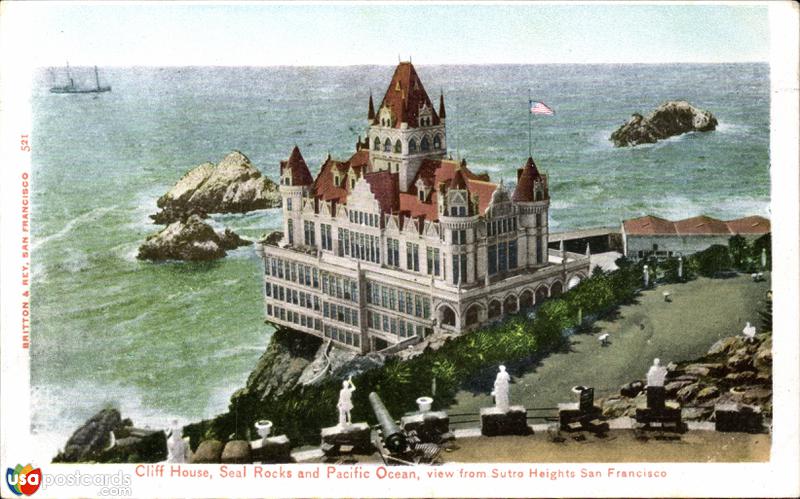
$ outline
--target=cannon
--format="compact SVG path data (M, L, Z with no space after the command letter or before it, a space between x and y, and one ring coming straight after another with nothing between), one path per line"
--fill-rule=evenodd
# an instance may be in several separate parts
M371 392L369 395L369 400L376 418L382 430L384 445L392 454L400 454L404 453L408 450L409 444L405 432L397 425L377 393Z

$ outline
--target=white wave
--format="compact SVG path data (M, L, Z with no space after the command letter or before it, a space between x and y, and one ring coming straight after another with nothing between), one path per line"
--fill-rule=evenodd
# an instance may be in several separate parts
M715 130L721 133L739 135L743 134L749 131L750 127L746 125L719 122Z
M66 223L62 229L55 233L41 238L34 238L31 247L32 251L51 241L62 239L77 227L84 223L96 221L102 216L111 211L117 208L118 205L114 205L109 207L98 207L80 215Z

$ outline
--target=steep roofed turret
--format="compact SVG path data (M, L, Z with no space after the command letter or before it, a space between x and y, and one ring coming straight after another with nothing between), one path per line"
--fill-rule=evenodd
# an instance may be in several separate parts
M389 107L393 117L392 127L400 128L402 123L407 123L408 127L413 128L419 127L418 119L419 111L426 106L431 112L432 125L440 124L439 116L434 109L431 101L413 65L409 62L400 62L397 67L379 108Z
M443 93L440 93L440 97L439 110L438 114L440 119L445 119L446 117L446 113L444 101Z
M539 199L537 199L534 192L536 184L543 183L544 180L531 156L530 156L524 166L517 171L517 185L511 199L515 202L532 202L535 200L540 200L546 196L546 186L540 186L541 192Z
M280 166L282 182L286 185L300 186L311 185L313 182L313 178L301 153L298 146L295 145L287 161L281 161Z

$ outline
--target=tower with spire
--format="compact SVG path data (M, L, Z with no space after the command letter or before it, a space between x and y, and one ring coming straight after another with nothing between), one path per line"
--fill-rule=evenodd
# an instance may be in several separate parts
M413 65L409 62L400 62L397 67L381 102L376 110L370 93L368 116L369 123L368 136L371 163L374 171L387 171L398 174L400 192L408 192L423 160L444 158L447 152L444 97L440 94L439 111L435 109Z
M532 266L541 266L547 263L549 207L550 203L547 176L539 171L532 157L529 157L523 167L517 170L517 185L511 199L517 206L519 214L519 224L525 231L527 259Z

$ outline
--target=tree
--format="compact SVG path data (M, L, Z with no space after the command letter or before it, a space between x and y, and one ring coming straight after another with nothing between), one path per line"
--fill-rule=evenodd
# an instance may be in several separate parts
M751 253L748 242L745 238L740 235L736 234L729 239L729 245L728 245L731 263L735 268L740 269L747 270L749 257Z

